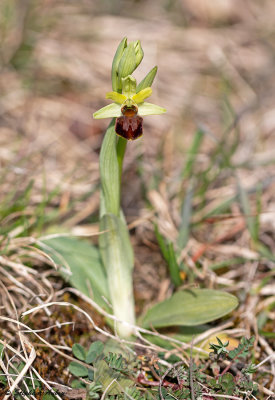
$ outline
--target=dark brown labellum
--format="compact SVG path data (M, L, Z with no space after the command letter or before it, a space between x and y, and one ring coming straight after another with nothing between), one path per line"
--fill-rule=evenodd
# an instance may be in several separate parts
M137 115L137 111L138 111L136 106L128 107L126 106L121 109L123 116L116 118L115 130L118 135L128 140L134 140L142 136L143 132L143 118Z

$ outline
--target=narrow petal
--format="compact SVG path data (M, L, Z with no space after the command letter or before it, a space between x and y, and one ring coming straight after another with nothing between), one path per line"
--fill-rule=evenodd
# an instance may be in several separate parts
M112 103L102 108L94 113L93 116L94 119L101 119L106 118L119 117L121 114L121 106L115 103Z
M150 103L145 102L138 105L138 114L142 116L151 115L157 115L162 114L166 112L166 109L163 108L157 105Z
M149 87L147 87L136 94L132 97L133 101L137 103L138 104L144 102L145 99L149 97L152 93L152 89Z
M124 95L113 91L112 92L108 92L106 95L106 99L110 99L117 103L121 104L125 103L123 102L128 98Z

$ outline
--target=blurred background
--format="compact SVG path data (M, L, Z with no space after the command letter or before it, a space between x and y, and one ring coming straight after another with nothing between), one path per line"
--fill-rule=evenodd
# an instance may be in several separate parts
M205 171L210 174L209 183L214 192L206 192L204 204L235 192L236 174L246 188L256 187L258 182L272 181L274 173L275 85L275 0L24 0L0 0L1 69L0 82L0 132L1 202L6 205L23 194L21 211L26 219L25 228L29 234L37 219L32 220L33 213L43 213L42 225L52 220L64 223L69 228L97 221L99 176L98 169L99 148L109 120L92 120L92 112L107 104L105 93L111 89L110 71L112 61L117 45L125 35L129 41L140 39L145 53L144 60L135 75L138 81L155 65L159 67L153 90L152 102L167 108L167 115L145 118L143 139L128 144L125 166L123 204L130 222L142 215L144 200L142 193L166 185L168 199L172 201L182 184L182 172L195 134L200 128L203 138L196 160L195 175ZM262 208L269 209L271 200L269 196ZM14 211L20 212L20 207L18 201ZM217 178L212 185L211 174ZM218 168L222 173L216 174Z

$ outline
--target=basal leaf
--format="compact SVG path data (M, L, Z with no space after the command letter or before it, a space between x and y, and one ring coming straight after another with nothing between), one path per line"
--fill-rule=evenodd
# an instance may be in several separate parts
M99 251L96 247L86 241L77 239L77 238L65 236L61 236L49 239L44 239L42 243L44 243L43 249L55 262L63 267L60 271L61 275L73 286L86 295L91 297L101 306L110 311L102 297L109 299L109 294L105 272L101 262Z
M100 223L101 229L104 233L99 237L100 251L103 263L107 272L110 297L113 307L113 312L116 317L122 321L135 325L133 286L132 281L132 274L134 263L133 251L131 246L128 229L122 218L111 214L105 214L101 219ZM120 336L128 336L134 329L123 323L117 323L117 329Z
M147 311L141 322L143 327L162 327L179 325L192 326L203 324L219 318L227 314L237 307L238 301L236 297L228 293L220 291L205 289L191 289L177 292L168 299L157 304Z

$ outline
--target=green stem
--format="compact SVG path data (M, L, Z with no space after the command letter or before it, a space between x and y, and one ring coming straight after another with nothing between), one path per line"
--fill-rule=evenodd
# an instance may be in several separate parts
M123 213L120 207L121 195L121 181L123 161L126 149L127 141L122 138L117 138L115 131L115 120L114 118L107 129L101 148L100 159L101 193L100 200L100 230L104 232L99 236L99 244L101 257L107 276L108 286L114 314L118 319L135 326L135 313L133 287L132 277L134 262L134 257L127 226ZM120 337L128 337L133 333L133 329L124 323L117 323L116 328Z
M117 143L117 156L119 168L119 173L120 187L121 189L121 182L123 163L124 157L126 149L127 144L127 140L121 137L119 137Z
M102 191L100 213L100 217L106 213L111 213L119 217L120 211L120 169L117 155L116 146L117 139L115 131L115 119L113 119L110 124L105 134L101 148L100 155L100 167L101 187ZM104 204L102 203L104 200Z

